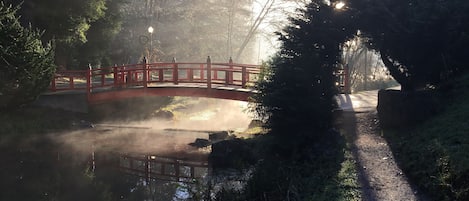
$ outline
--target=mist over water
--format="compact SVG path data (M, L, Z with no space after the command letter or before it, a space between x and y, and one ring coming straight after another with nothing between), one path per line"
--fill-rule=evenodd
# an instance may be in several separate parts
M94 128L81 129L53 137L58 142L72 148L76 151L87 153L91 151L98 150L122 153L147 154L155 154L167 156L172 156L194 158L205 158L211 149L198 149L189 145L198 138L208 139L208 131L226 131L241 132L246 130L251 120L251 116L247 111L247 107L248 103L239 101L223 100L203 98L197 98L195 103L184 105L174 111L175 117L170 120L159 118L153 118L142 121L119 122L113 121L108 121L100 123L96 123Z

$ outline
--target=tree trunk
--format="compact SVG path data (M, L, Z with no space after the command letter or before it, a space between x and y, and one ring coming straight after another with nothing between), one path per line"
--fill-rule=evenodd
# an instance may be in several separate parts
M258 29L258 28L267 15L271 10L275 2L275 0L269 0L265 2L261 11L256 18L242 44L237 52L236 56L235 57L235 61L239 61L241 55L249 42L253 37Z
M391 75L397 82L401 84L401 91L406 91L411 92L416 90L415 86L413 82L412 81L411 77L406 76L405 72L401 72L400 69L400 64L395 64L386 53L385 54L383 50L380 50L380 52L381 58L384 64L389 71Z

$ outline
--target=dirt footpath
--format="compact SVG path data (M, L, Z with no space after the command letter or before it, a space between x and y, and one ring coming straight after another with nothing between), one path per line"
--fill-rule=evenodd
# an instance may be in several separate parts
M412 189L406 177L396 163L392 153L385 139L380 136L380 131L376 111L374 110L362 112L344 111L342 115L341 130L349 138L353 153L356 159L363 192L363 200L366 201L426 201L421 197L418 191Z

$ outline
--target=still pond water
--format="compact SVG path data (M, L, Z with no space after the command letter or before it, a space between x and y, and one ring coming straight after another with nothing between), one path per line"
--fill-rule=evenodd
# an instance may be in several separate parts
M202 200L213 195L218 183L226 183L212 178L208 158L211 151L211 146L201 148L193 145L196 139L209 139L209 131L231 130L240 131L246 129L251 119L245 112L246 103L225 101L220 104L213 104L209 110L193 111L182 119L167 121L154 119L143 122L111 123L94 124L93 128L77 128L68 132L60 133L52 133L46 136L18 141L9 146L0 146L0 153L2 157L0 189L1 188L0 200L164 200Z

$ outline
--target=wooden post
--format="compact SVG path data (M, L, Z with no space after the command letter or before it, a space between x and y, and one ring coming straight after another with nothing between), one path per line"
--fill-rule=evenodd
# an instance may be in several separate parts
M246 88L246 84L247 80L246 77L247 79L247 68L246 66L242 66L242 77L241 75L242 79L242 88Z
M211 89L211 83L212 85L211 76L212 71L211 68L212 70L211 63L211 59L209 55L207 58L207 71L206 69L207 73L207 88L210 89Z
M90 100L92 89L92 67L90 63L88 66L86 80L87 78L87 97L88 101Z
M228 77L227 75L227 84L233 84L233 61L231 56L229 59L229 71L227 73Z
M204 79L204 64L200 64L200 80L203 81Z
M113 68L113 74L114 78L113 79L113 84L114 88L117 88L118 86L118 79L119 81L118 77L117 68L117 64L115 64Z
M71 76L69 78L69 85L70 89L74 89L75 87L74 82L74 78L75 77Z
M147 59L145 56L143 59L143 84L144 88L147 88L148 86L148 68Z
M124 88L125 87L127 82L128 82L128 77L126 76L128 76L126 72L126 68L124 65L121 70L121 77Z
M193 73L193 68L192 67L188 69L190 70L186 73L188 73L188 78L191 83L193 80L193 76L194 78Z
M51 90L54 92L58 91L57 90L56 81L56 77L55 72L51 82Z
M101 69L101 87L104 87L105 83L105 75Z
M163 69L159 68L161 69L158 69L158 74L159 82L163 82L164 80L164 73Z
M347 63L344 67L343 75L344 77L344 93L346 94L350 94L351 92L349 80L348 64Z
M178 78L179 80L178 74L179 76L178 68L178 64L176 63L176 59L174 56L172 61L173 63L173 82L176 86L178 83Z

